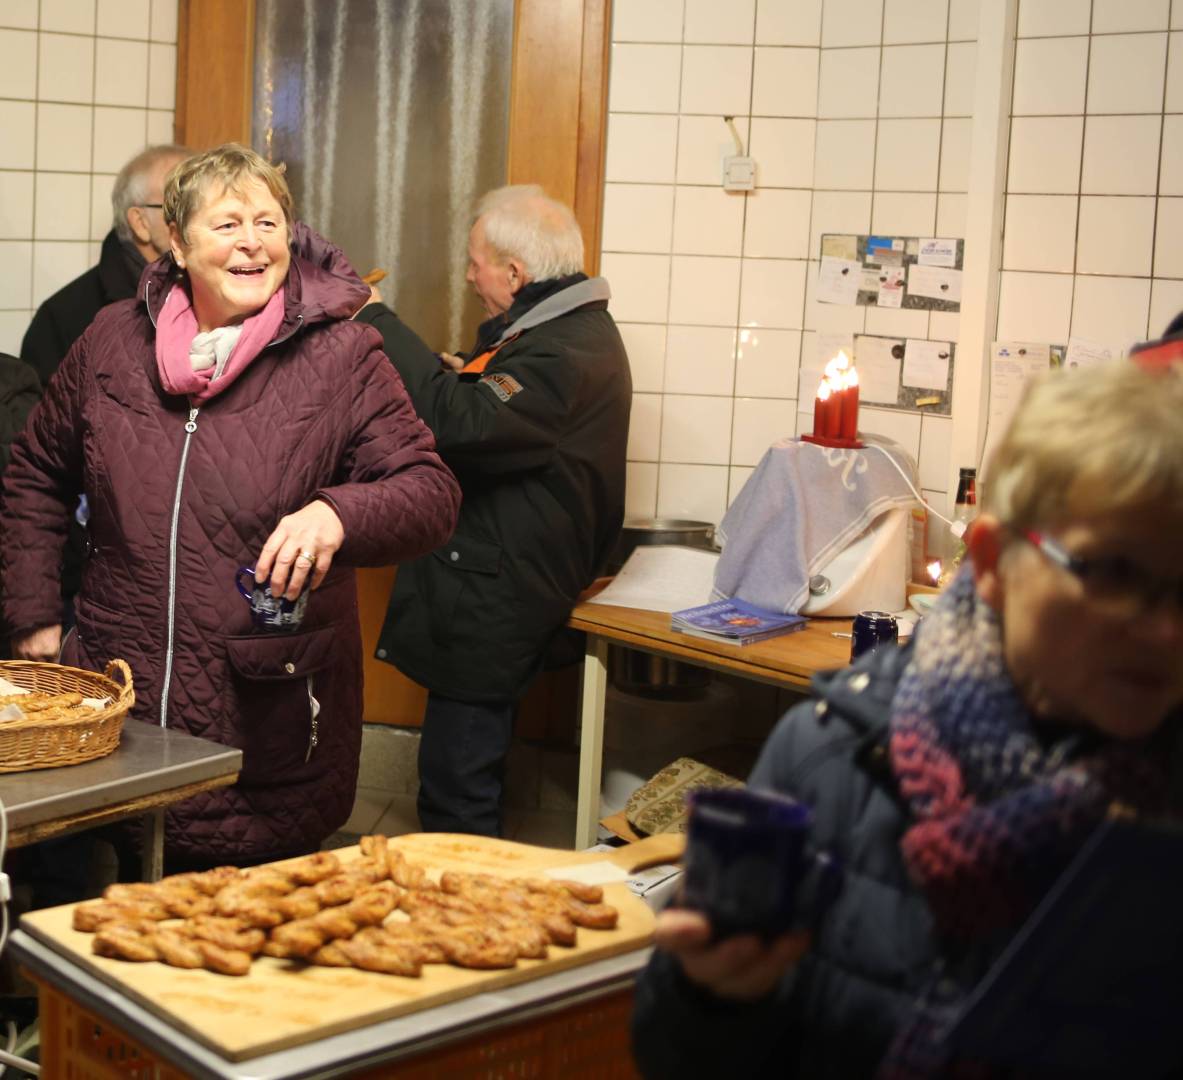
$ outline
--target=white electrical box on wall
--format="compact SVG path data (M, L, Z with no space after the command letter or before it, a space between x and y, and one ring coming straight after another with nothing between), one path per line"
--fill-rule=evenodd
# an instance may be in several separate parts
M747 156L734 155L723 158L723 186L726 191L749 191L755 188L755 163L754 158Z

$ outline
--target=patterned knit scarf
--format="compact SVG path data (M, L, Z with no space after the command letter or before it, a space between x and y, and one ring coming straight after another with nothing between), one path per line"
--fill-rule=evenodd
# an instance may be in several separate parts
M907 869L930 903L939 936L955 949L1019 927L1115 801L1148 814L1165 814L1167 807L1166 763L1154 759L1145 742L1105 741L1082 728L1036 726L1005 666L998 615L976 595L971 569L967 564L920 625L912 657L894 697L890 726L890 758L900 791L915 822L902 837L901 848ZM977 1070L946 1071L946 1063L934 1058L930 1038L938 1018L922 1006L913 1024L901 1033L880 1075L895 1078L941 1075L985 1075Z

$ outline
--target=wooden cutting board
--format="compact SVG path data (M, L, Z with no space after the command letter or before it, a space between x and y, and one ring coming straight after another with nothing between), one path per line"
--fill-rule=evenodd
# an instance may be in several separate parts
M177 969L158 963L130 963L95 956L91 951L92 936L71 929L73 904L24 914L21 928L229 1061L238 1061L281 1050L497 988L518 983L645 946L650 942L655 916L620 880L621 872L677 858L682 837L659 837L606 854L556 850L482 837L448 834L411 834L390 840L411 861L422 864L432 877L447 869L514 876L535 876L557 868L579 868L581 877L604 882L605 899L620 911L618 926L609 932L579 928L577 946L567 949L552 946L547 960L518 960L516 968L481 972L444 965L424 965L422 977L414 979L348 969L308 966L266 957L257 957L247 977L226 977L202 970ZM359 856L357 847L336 851L344 863Z

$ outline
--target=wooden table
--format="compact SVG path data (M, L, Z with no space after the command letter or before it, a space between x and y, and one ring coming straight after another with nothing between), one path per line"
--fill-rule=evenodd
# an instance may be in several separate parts
M581 602L573 611L568 625L587 634L583 679L578 791L575 848L583 848L595 843L601 777L608 646L614 644L779 687L805 689L816 672L845 666L849 662L850 639L833 637L834 631L850 632L850 619L811 619L803 630L745 646L726 645L671 630L669 613Z
M9 847L17 847L137 816L145 818L144 875L147 881L161 877L163 861L163 808L199 793L234 783L241 767L241 751L180 732L129 719L124 724L118 748L109 755L82 764L4 774L0 787L7 817Z

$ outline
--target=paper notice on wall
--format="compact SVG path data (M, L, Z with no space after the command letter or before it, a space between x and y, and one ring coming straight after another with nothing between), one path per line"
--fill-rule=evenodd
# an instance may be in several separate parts
M1048 370L1050 365L1050 347L1045 344L1014 342L993 342L991 348L991 367L990 400L982 473L983 479L994 449L1002 438L1027 385L1032 379Z
M826 364L836 357L841 350L849 359L854 357L854 337L852 333L819 333L813 336L813 348L803 348L799 384L799 400L803 406L811 406L816 397Z
M821 237L820 257L831 257L849 260L856 260L858 256L858 237L854 235L826 234Z
M903 266L897 267L883 267L879 273L878 284L877 306L884 308L900 308L905 294L905 271Z
M962 271L943 267L915 264L908 269L907 287L911 295L920 296L960 303L962 286Z
M820 265L816 295L817 301L835 304L852 305L856 304L862 280L862 266L860 261L823 256Z
M855 361L859 378L859 395L861 403L875 403L896 404L898 400L901 364L905 352L903 340L864 336L857 336L855 342Z
M905 350L902 379L904 386L944 391L948 384L949 363L951 354L950 343L913 339L907 339Z
M1070 338L1063 362L1064 368L1085 368L1101 366L1110 362L1117 358L1121 353L1119 349L1078 338Z
M952 239L931 238L933 239L920 239L918 261L922 265L952 268L956 266L956 259L957 241Z

